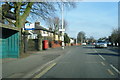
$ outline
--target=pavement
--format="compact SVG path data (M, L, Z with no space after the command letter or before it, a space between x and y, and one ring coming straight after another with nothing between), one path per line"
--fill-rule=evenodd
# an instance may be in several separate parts
M32 78L33 75L41 70L45 67L50 65L55 59L63 55L69 51L70 49L70 47L66 47L64 48L66 49L62 50L61 46L60 48L52 48L47 50L35 52L30 52L33 53L28 56L29 57L19 58L10 58L2 59L2 78Z

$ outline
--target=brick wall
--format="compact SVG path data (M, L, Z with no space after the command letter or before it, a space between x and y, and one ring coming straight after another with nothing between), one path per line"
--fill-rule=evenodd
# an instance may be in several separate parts
M51 44L51 48L54 48L61 47L61 41L51 41L50 44Z

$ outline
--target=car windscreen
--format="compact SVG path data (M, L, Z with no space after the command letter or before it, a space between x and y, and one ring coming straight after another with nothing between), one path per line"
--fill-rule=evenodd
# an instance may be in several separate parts
M107 43L104 41L97 41L97 43Z

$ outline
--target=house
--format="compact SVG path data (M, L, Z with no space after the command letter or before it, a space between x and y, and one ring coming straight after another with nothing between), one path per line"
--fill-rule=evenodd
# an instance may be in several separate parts
M75 38L70 38L70 42L71 44L75 42L74 39Z
M56 41L61 40L61 36L60 38L58 33L54 34L54 32L41 26L40 27L40 22L35 22L34 26L35 24L35 26L34 30L31 30L27 31L31 34L29 36L28 34L28 39L37 39L38 33L40 33L43 38L43 40L49 40L50 37L52 39L50 40L55 40ZM55 37L55 38L54 39L54 37Z
M71 46L76 45L76 39L72 38L70 38L70 42Z
M52 30L45 28L40 25L40 22L35 22L34 27L34 29L32 30L28 30L28 31L30 35L28 35L28 39L31 40L31 39L35 41L34 43L38 44L40 43L36 43L37 41L39 33L41 35L41 39L42 41L47 40L48 40L48 41L50 45L49 46L51 45L56 46L59 46L60 47L60 39L61 39L58 33L54 34L54 32ZM44 47L42 45L44 44L39 45L42 47ZM34 45L34 47L35 47L35 46ZM58 44L59 44L59 45L58 45Z

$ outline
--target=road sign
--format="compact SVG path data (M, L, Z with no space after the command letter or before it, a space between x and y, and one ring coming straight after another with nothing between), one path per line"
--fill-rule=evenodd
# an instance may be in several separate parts
M25 24L25 28L23 29L28 30L34 30L35 28L35 24L33 23L31 24Z
M65 29L59 29L59 31L65 31Z

